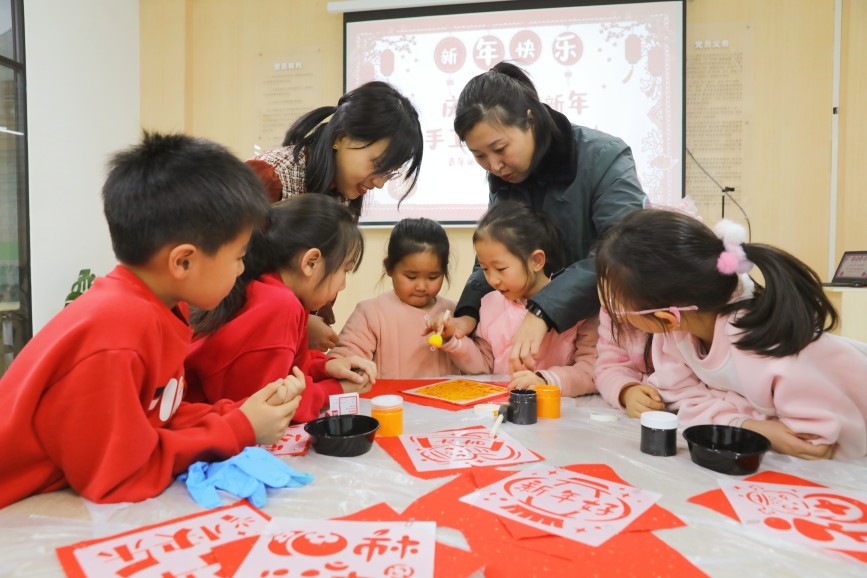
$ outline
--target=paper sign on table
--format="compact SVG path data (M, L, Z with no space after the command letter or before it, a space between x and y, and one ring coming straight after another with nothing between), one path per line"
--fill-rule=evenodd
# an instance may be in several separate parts
M335 394L329 396L329 415L357 415L359 406L359 393L353 393Z
M265 577L278 576L373 576L427 578L433 578L436 526L434 522L368 522L274 518L237 571L237 576Z
M439 400L463 406L473 404L481 400L503 395L507 392L506 388L468 379L453 379L402 391L407 394Z
M410 458L414 467L421 472L448 470L478 466L500 466L539 461L539 457L502 431L494 439L489 436L487 428L474 427L469 429L450 430L421 435L400 435L399 439Z
M306 454L310 442L309 436L305 430L303 424L293 425L288 427L279 441L273 444L260 446L276 456L287 456L302 455Z
M214 553L219 547L227 558L243 557L252 545L250 538L258 535L267 528L269 517L245 501L233 505L215 509L116 535L62 547L57 550L58 557L67 576L77 578L113 576L134 576L138 578L161 578L165 576L220 576L223 569Z
M867 552L867 496L852 492L803 486L743 481L720 481L722 490L742 523L751 524L774 535L803 544L829 549L862 552Z
M461 501L507 518L592 546L598 546L619 533L655 503L660 495L629 486L556 468L537 467L517 473L503 480L460 498Z

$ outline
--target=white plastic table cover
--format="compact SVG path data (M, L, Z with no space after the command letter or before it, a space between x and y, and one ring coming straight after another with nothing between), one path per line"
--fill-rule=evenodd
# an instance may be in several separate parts
M690 497L719 487L719 479L739 479L702 468L692 463L685 442L679 434L677 456L656 458L639 452L640 422L607 405L600 397L593 395L575 399L563 398L561 418L530 425L502 424L502 430L545 457L547 464L558 465L602 463L608 465L629 484L663 495L657 503L685 521L686 527L656 531L656 535L685 556L693 564L713 577L867 576L867 564L758 535L736 521L704 507L687 502ZM100 505L84 500L69 489L32 497L0 510L0 577L63 576L54 548L85 540L114 534L201 511L181 483L175 482L160 496L138 503ZM269 491L265 512L270 515L324 519L346 515L383 501L400 512L416 499L452 479L453 475L425 481L409 475L376 443L368 454L352 458L325 457L310 449L306 455L282 458L296 470L314 474L314 482L304 488ZM791 474L842 490L867 491L867 459L808 461L768 452L759 471L772 470ZM492 425L493 417L476 417L472 408L454 412L413 404L408 397L404 406L404 433L417 434L483 424ZM439 528L437 539L454 546L467 546L457 530ZM590 418L594 411L615 414L615 421L598 421ZM370 402L362 398L359 412L369 414ZM517 470L538 465L533 463L507 468Z

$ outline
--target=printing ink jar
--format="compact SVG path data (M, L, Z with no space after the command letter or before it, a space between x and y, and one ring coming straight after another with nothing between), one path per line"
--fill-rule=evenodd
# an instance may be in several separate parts
M536 391L529 389L515 389L510 392L509 399L509 405L507 415L507 419L511 422L517 424L533 424L537 422L537 396Z
M641 435L640 448L643 453L655 456L671 456L676 454L676 434L678 422L677 415L663 411L649 411L641 414L640 420L641 426Z
M394 437L403 434L403 400L401 396L397 395L383 395L375 397L371 400L371 416L379 421L380 425L377 435L381 437Z
M537 398L537 416L541 419L554 419L560 417L560 389L555 385L538 385L533 388L536 392Z

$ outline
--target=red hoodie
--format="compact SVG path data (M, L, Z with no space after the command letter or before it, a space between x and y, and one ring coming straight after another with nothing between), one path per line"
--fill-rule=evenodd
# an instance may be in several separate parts
M189 381L188 401L213 401L226 398L238 400L248 396L269 383L289 375L293 366L299 367L306 377L306 388L302 394L302 401L294 417L293 422L305 422L318 417L321 409L326 406L331 394L343 393L342 386L325 372L326 355L317 350L309 350L307 330L308 313L293 291L283 283L277 273L265 275L247 285L247 302L235 317L212 334L195 340L186 361L186 370Z
M0 407L4 408L4 419L0 421L0 508L31 495L70 486L85 498L98 502L138 501L158 495L195 461L224 459L255 443L255 434L239 403L223 401L214 405L181 403L185 387L183 360L189 348L192 333L187 322L185 306L170 310L129 270L119 265L108 276L98 279L92 288L58 314L29 342L0 381Z

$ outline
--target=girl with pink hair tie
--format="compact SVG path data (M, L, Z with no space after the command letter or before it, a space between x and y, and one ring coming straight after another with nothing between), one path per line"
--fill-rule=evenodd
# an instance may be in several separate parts
M838 316L822 289L818 275L794 256L771 246L746 242L743 226L724 220L713 230L693 217L672 210L650 209L630 214L608 232L597 249L596 268L601 302L610 314L614 337L632 327L654 334L650 350L653 372L645 382L656 389L666 409L678 412L680 427L707 423L738 426L761 433L771 441L774 451L807 459L867 456L867 390L863 382L867 369L867 344L830 334ZM744 274L758 268L765 285L756 284Z

